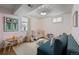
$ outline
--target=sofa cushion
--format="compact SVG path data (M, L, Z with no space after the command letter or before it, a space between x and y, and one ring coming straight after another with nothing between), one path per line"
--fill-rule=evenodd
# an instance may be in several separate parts
M71 52L79 54L79 46L71 34L69 35L68 36L68 42L67 49L67 53L70 53L68 52L73 53Z
M44 44L48 41L46 38L40 38L40 39L36 41L36 42L39 47Z
M52 46L50 46L50 40L44 44L38 48L38 49L42 50L39 52L43 51L44 53L41 53L44 54L45 53L46 54L50 55L54 53L53 52L54 47Z
M62 33L64 34L62 35L58 38L62 43L64 47L67 45L68 35L66 33Z
M54 55L61 55L62 53L63 48L62 50L63 45L62 47L62 42L58 39L56 39L54 45Z
M61 36L57 37L57 40L55 40L54 49L54 53L57 54L66 54L67 44L68 37L66 33L63 33L63 35L59 35ZM56 49L56 53L55 51ZM58 41L58 39L59 39L59 40Z

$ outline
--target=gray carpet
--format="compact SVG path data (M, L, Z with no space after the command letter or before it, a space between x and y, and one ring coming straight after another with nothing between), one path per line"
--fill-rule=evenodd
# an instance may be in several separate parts
M19 46L14 47L14 50L17 55L36 55L37 53L37 46L36 42L33 42L29 43L24 43Z

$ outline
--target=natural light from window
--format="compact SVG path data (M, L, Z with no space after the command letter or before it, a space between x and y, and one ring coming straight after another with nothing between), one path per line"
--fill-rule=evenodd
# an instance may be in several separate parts
M22 19L22 31L27 31L28 29L28 18L24 17Z
M62 22L62 17L55 17L57 18L53 18L52 22L54 23L58 23Z

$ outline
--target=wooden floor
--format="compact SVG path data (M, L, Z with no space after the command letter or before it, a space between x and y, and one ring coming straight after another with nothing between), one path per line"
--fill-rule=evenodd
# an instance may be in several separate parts
M9 47L7 47L4 53L4 49L0 49L0 55L16 55L16 54L13 49L12 47L10 51L9 52Z

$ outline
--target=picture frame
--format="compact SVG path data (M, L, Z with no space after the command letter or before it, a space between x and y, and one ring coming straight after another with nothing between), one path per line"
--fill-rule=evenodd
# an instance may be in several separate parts
M75 11L73 15L73 25L74 27L78 27L78 11Z

